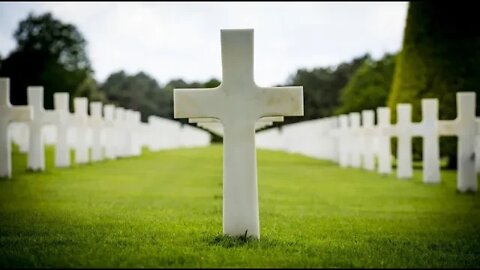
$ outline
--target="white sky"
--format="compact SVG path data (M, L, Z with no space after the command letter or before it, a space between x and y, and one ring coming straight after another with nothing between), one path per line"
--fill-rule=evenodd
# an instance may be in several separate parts
M213 77L221 80L220 29L251 28L255 29L255 78L259 85L270 86L276 84L284 84L288 77L298 69L334 65L369 52L375 58L381 57L385 52L397 52L401 47L408 3L404 2L253 2L160 2L131 3L99 2L44 2L4 3L0 4L0 55L5 58L15 46L13 35L19 21L27 17L29 11L37 15L50 10L56 18L75 25L88 41L88 54L93 66L97 80L103 82L110 73L123 69L129 73L143 71L149 74L162 84L173 78L182 78L188 81L197 80L204 81Z

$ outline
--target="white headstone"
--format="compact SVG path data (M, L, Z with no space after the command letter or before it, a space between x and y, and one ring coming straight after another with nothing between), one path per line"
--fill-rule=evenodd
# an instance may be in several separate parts
M45 110L43 104L44 94L43 87L31 86L27 88L28 103L33 109L33 119L29 123L29 141L28 164L28 169L35 171L41 171L45 170L45 162L44 139L42 130L44 126L52 124L59 121L59 116L58 112L51 110Z
M10 100L9 93L10 95L9 78L0 78L0 178L10 178L12 175L11 144L9 138L8 132L9 124L13 121L30 121L33 117L32 109L31 106L11 106Z
M260 237L255 142L255 123L259 118L267 116L276 116L303 115L303 102L302 87L261 88L254 83L253 68L253 30L221 30L223 81L220 86L212 89L174 89L174 118L209 117L214 117L221 120L224 130L224 156L223 199L223 233L227 235Z

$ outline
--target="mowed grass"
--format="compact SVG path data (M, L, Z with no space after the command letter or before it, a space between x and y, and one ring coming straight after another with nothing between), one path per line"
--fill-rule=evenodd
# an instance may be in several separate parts
M14 179L0 181L0 267L368 267L480 267L480 194L457 194L455 187L455 171L442 171L442 184L426 185L422 183L420 170L412 180L398 180L394 176L382 177L376 173L353 169L341 169L333 163L286 153L262 150L257 150L261 235L260 241L222 237L222 145L217 145L206 148L184 149L145 153L140 157L109 161L63 169L53 168L53 149L48 148L46 173L26 172L26 155L14 151Z

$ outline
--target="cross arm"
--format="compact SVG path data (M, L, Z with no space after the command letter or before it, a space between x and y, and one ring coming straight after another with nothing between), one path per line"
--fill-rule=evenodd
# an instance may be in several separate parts
M458 135L457 134L457 125L455 120L439 120L438 123L438 129L439 135L450 136Z
M61 117L59 113L59 112L52 110L47 110L49 111L44 111L44 118L46 123L50 124L54 124L61 121Z
M19 122L25 121L29 121L33 119L33 110L31 106L16 106L10 108L10 117L11 121L21 121Z
M210 88L206 89L198 88L196 89L174 89L174 118L219 118L221 106L224 105L224 101L222 93L216 88Z
M303 116L304 112L303 101L303 86L292 86L290 87L282 87L260 88L261 93L262 105L262 111L261 116Z
M412 135L415 136L422 136L425 132L425 125L421 122L417 122L419 123L414 123L410 124L412 125L411 131L412 129Z

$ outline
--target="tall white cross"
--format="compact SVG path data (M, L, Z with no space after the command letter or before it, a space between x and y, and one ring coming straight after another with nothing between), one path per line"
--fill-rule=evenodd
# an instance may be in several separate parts
M439 131L441 135L456 136L458 137L457 166L457 190L461 192L471 191L476 192L478 188L476 171L475 170L475 159L477 158L475 155L475 136L478 131L478 127L475 114L476 98L476 92L457 92L457 117L453 120L443 120L439 121Z
M33 117L33 111L31 106L11 106L9 94L10 95L9 78L0 78L0 178L10 178L12 175L11 146L8 134L8 127L11 122L16 121L30 121Z
M378 107L377 110L377 115L378 121L377 125L378 143L378 154L377 152L378 160L378 173L383 174L390 174L392 169L391 160L391 134L390 113L390 109L386 107Z
M74 115L73 119L75 120L75 127L76 125L75 132L76 136L75 149L75 160L77 164L83 164L88 163L89 159L89 148L87 143L88 125L88 99L84 97L75 97L74 100Z
M103 152L103 147L101 143L101 137L103 130L104 125L104 121L102 117L102 102L90 102L90 112L89 125L92 131L92 153L91 160L94 162L103 160L104 157Z
M258 87L254 81L254 64L253 30L248 30L221 30L221 36L223 81L219 87L207 89L174 89L174 118L210 117L219 118L224 128L223 201L223 233L227 235L239 236L246 235L260 238L257 184L257 175L255 143L255 123L259 118L267 116L303 116L303 87Z
M412 161L412 138L414 134L414 126L411 121L411 114L412 108L411 104L397 104L397 123L395 127L396 132L395 132L398 139L397 144L397 177L401 179L406 179L411 178L413 174Z
M29 123L29 141L28 164L28 169L35 171L41 171L45 170L44 135L42 131L44 126L58 122L60 117L58 112L51 110L44 110L44 91L43 87L33 86L27 87L28 103L33 109L33 119Z
M55 163L56 167L70 167L70 148L68 144L68 131L70 127L72 127L71 115L69 109L69 93L59 93L54 93L54 104L55 110L59 116L58 121L55 123L57 132L57 136L55 152Z

